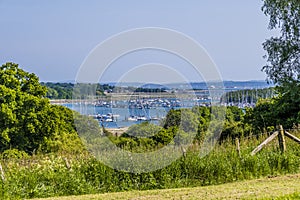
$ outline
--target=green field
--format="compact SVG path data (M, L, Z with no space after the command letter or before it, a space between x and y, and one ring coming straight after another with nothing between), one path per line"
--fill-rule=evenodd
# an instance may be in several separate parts
M140 191L136 191L113 193L96 194L92 195L73 196L50 198L46 199L61 200L79 200L102 199L110 200L117 199L186 199L300 199L300 174L295 175L290 175L274 177L265 178L247 181L242 181L238 182L219 185L211 186L187 188L172 189L154 190Z

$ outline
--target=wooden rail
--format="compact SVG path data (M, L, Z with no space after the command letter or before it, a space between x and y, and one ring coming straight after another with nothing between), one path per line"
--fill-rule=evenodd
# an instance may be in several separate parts
M262 148L270 142L277 136L278 136L278 140L280 149L283 154L286 150L285 136L286 136L299 144L300 144L300 139L288 132L283 129L282 125L279 125L279 129L280 130L276 131L264 141L251 152L251 154L252 156L259 152Z
M266 145L271 141L277 136L278 136L279 132L277 131L275 132L270 136L263 142L251 152L251 154L252 156L256 154L258 152Z

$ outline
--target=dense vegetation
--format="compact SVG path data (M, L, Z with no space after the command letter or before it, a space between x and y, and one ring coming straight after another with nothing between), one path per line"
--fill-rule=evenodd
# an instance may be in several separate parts
M46 97L46 88L39 84L38 77L33 74L26 72L19 68L17 64L11 63L6 63L0 67L0 125L0 151L3 152L15 149L30 154L36 151L47 152L53 152L61 150L79 151L83 149L81 142L78 137L73 121L73 112L70 110L62 106L51 105Z

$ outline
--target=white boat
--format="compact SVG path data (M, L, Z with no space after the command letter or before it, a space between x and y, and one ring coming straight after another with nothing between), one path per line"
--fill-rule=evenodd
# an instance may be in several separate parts
M131 117L127 118L127 121L146 121L149 119L147 117L143 116L129 116Z
M129 116L131 117L127 118L127 121L137 121L137 117L135 116Z
M109 113L107 114L101 114L103 115L99 114L93 115L88 115L90 116L101 121L108 122L112 122L116 121L119 116L120 118L120 115L116 114Z
M147 117L143 116L141 116L137 117L137 120L140 121L147 121L148 120Z

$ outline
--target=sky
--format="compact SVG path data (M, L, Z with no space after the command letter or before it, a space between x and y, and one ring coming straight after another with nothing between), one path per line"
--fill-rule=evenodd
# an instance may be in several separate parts
M128 30L146 27L157 27L177 31L191 38L201 45L215 64L222 80L263 80L267 77L261 70L266 61L263 57L265 53L262 47L262 43L273 35L279 34L277 32L268 30L268 17L261 12L262 0L256 0L247 1L235 0L222 1L218 0L146 0L71 0L0 0L0 63L13 62L18 63L20 67L39 76L41 81L63 81L76 80L81 67L95 47L115 35ZM113 63L103 76L102 82L114 82L127 76L136 81L145 80L150 82L153 77L160 81L164 79L171 79L178 75L189 81L201 81L201 76L196 76L190 65L179 57L168 52L147 49L130 53L121 57ZM166 76L174 72L178 74L170 77ZM145 70L138 69L141 65ZM152 68L149 63L154 63ZM137 69L136 73L131 69Z

